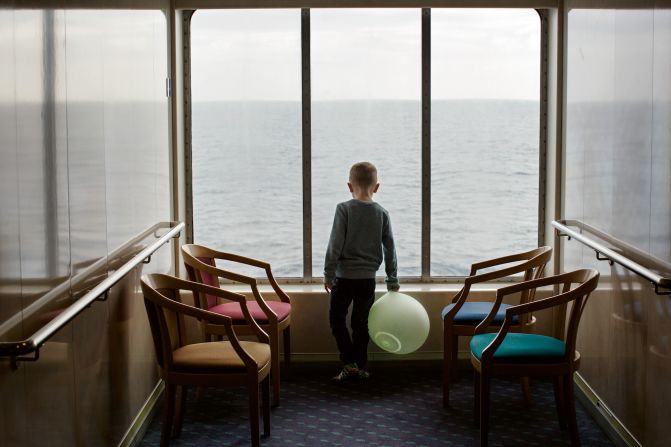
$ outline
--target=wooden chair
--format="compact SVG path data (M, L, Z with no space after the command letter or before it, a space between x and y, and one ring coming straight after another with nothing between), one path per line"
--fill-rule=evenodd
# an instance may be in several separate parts
M486 447L488 440L490 393L490 383L492 376L499 375L534 376L553 376L554 380L555 398L560 426L563 430L568 423L572 446L579 446L580 442L576 419L573 380L573 374L579 367L580 355L575 349L577 331L580 318L590 293L597 288L599 273L594 269L583 269L550 277L525 282L502 288L497 291L496 302L485 320L478 325L470 343L471 362L475 370L474 378L475 390L475 417L480 426L480 445ZM569 303L573 302L563 340L548 336L524 333L510 333L514 319L530 313ZM536 289L545 286L561 286L561 293L551 297L506 308L504 320L497 334L487 332L501 305L503 298L507 295Z
M290 343L291 302L289 297L278 285L272 273L270 263L235 254L218 251L201 245L185 244L182 248L182 255L189 278L194 281L220 288L219 277L251 286L250 287L254 298L246 303L252 316L262 328L268 332L270 340L271 356L271 375L273 390L273 406L278 406L280 398L280 370L279 341L280 333L283 333L285 369L289 370L291 353ZM211 312L231 317L238 333L243 334L248 333L248 329L242 316L238 302L222 303L213 295L193 293L196 306ZM280 300L265 300L257 288L257 279L216 267L215 260L223 260L253 266L263 269L270 284ZM222 330L218 325L203 321L201 326L205 339L209 339L211 335L220 335Z
M245 304L245 296L162 274L150 274L142 278L141 282L145 304L152 333L159 369L159 374L166 384L164 416L161 438L161 446L169 445L171 435L177 437L181 432L187 385L206 386L220 385L235 386L247 385L249 394L249 409L252 446L260 446L259 431L259 384L261 384L264 431L265 436L270 435L270 392L269 388L270 356L269 338L253 319ZM231 318L203 310L180 302L180 290L204 293L238 302L248 326L259 342L238 340L232 324ZM186 339L184 316L192 317L220 326L227 337L226 341L189 344ZM175 414L176 393L179 387L181 391Z
M456 375L456 368L458 356L458 336L473 336L476 327L488 314L492 308L493 302L479 302L467 301L471 287L475 284L503 278L524 272L523 281L539 278L543 275L544 269L552 254L552 247L544 246L532 250L472 264L469 276L465 278L463 287L442 311L444 337L443 342L444 351L443 362L443 405L446 409L449 405L450 382ZM513 321L513 330L526 333L535 323L535 317L527 315ZM510 305L502 304L499 312L491 322L490 331L497 331L503 320L505 309ZM534 301L534 290L520 294L520 303ZM522 381L523 389L527 402L529 398L528 382ZM502 267L483 273L477 272L491 267ZM517 264L505 266L512 263Z

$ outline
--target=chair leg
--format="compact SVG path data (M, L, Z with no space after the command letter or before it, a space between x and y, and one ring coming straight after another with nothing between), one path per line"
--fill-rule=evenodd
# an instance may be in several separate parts
M450 329L449 325L444 325L443 344L444 349L443 362L443 408L449 408L450 384L452 380L452 364L454 343L453 340L454 337Z
M474 416L473 414L474 422L474 426L479 428L480 422L480 375L477 370L474 370L473 380L474 390Z
M489 416L490 398L490 378L483 370L480 375L480 443L481 447L486 447L488 444Z
M176 386L168 383L165 389L165 400L164 417L161 435L161 439L160 443L161 447L169 446L173 422L174 418L175 398Z
M252 447L260 447L259 406L259 384L256 378L252 382L251 380L248 387L249 397L249 412Z
M262 392L262 410L264 431L263 434L265 436L270 436L270 384L269 375L261 382Z
M577 424L575 405L573 374L569 374L563 377L564 399L567 423L571 440L571 445L574 447L578 447L581 445L579 435Z
M291 360L291 347L290 330L290 326L287 326L283 331L283 339L284 361L284 373L287 374L290 372Z
M458 352L459 354L458 347L459 337L453 334L452 339L452 344L451 351L452 355L451 362L451 381L454 382L458 381L459 376L458 359Z
M564 397L563 392L563 378L560 376L554 376L553 379L553 384L555 401L557 413L559 424L561 430L566 430L567 426L566 422L565 409Z
M279 406L280 396L280 369L279 346L279 329L275 326L270 328L269 332L271 356L271 369L270 374L273 387L273 395L272 406L275 407Z
M525 404L528 408L532 406L532 400L530 388L530 381L529 377L525 376L526 377L520 377L520 383Z
M196 391L195 401L201 401L204 396L205 390L205 388L206 387L198 385L200 386L197 386Z
M184 416L184 409L186 404L186 400L188 392L188 388L184 385L179 387L179 397L176 401L176 406L174 422L172 433L172 437L176 438L180 436L182 428Z

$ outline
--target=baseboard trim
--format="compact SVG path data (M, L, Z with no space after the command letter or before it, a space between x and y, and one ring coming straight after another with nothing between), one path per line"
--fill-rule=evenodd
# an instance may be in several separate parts
M154 415L158 408L157 404L162 396L165 386L163 380L159 380L155 387L143 405L119 443L117 447L135 447L139 445L143 438Z
M642 445L626 427L605 404L597 394L579 373L575 373L574 380L576 386L576 396L601 428L604 430L607 435L617 446L626 447L642 447Z

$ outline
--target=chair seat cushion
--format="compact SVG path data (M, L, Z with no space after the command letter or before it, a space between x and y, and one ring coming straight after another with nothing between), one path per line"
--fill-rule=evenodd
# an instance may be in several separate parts
M494 353L493 359L497 362L552 362L561 360L565 353L566 346L564 342L558 339L551 337L542 335L521 333L508 333L501 344ZM470 345L470 349L477 359L481 360L482 352L492 341L496 337L496 333L477 334L471 338Z
M217 305L207 309L212 312L227 316L233 319L233 324L240 324L245 322L244 317L239 303L235 302L229 302ZM291 304L278 301L266 301L268 306L277 316L279 322L287 318L291 311ZM255 300L248 300L246 303L252 317L257 321L263 323L267 323L268 319L266 315Z
M466 301L454 317L453 322L454 324L465 325L477 325L484 320L491 310L494 302L472 302ZM496 325L500 325L504 321L506 309L512 305L502 303L497 312L491 324ZM449 304L442 309L441 317L443 320L445 316L456 304ZM514 315L512 322L517 325L518 322L518 317Z
M213 342L191 344L180 347L173 351L173 362L175 371L192 373L241 372L245 372L246 368L242 360L237 354L229 341ZM270 362L270 348L268 344L248 341L239 341L242 347L256 362L260 370Z

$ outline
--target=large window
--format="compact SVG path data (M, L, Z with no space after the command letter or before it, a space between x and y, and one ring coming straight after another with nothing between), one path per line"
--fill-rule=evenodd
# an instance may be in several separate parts
M302 276L301 112L300 10L227 10L223 11L197 11L192 18L192 101L193 107L192 168L194 241L217 249L235 252L270 262L277 276Z
M467 276L471 262L500 256L536 247L538 238L539 144L540 20L535 10L518 10L445 9L432 11L431 132L431 276Z
M198 11L192 19L191 36L193 237L195 242L270 261L277 276L314 278L319 281L336 203L352 198L346 185L349 166L358 160L377 164L381 186L374 198L391 213L401 277L464 276L472 262L532 248L538 241L540 90L540 20L535 10L432 9L429 16L418 9L314 9L308 10L253 10ZM430 139L422 138L422 119L430 120ZM422 25L430 22L431 34L422 35ZM309 126L309 142L302 139L305 124ZM430 80L430 90L422 90L423 77ZM422 222L431 222L428 232L422 232ZM431 48L422 61L423 45ZM423 185L430 189L431 195L422 195ZM432 112L423 114L423 102Z
M312 97L313 273L315 277L322 274L325 253L336 204L352 198L346 185L350 166L357 161L370 161L377 166L381 186L374 199L389 211L395 238L400 276L416 276L420 274L421 221L421 25L419 10L311 10ZM384 264L379 274L384 275Z

